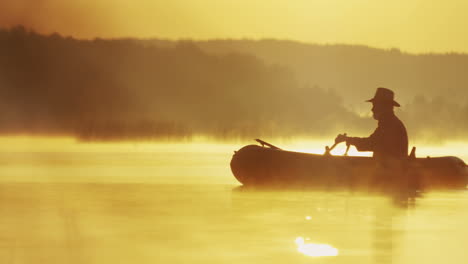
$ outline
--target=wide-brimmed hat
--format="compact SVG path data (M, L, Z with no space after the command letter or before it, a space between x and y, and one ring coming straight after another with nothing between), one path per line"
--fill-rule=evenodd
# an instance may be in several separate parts
M377 103L382 104L390 104L397 107L400 107L400 104L395 101L394 98L394 92L391 90L387 88L380 87L378 88L377 88L376 92L373 98L366 101L367 102Z

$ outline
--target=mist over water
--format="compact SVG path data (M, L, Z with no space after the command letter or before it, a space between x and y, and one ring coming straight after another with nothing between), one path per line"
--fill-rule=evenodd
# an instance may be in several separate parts
M468 199L466 191L427 193L403 206L391 197L358 192L276 191L243 189L230 173L229 164L233 151L250 142L232 143L184 143L112 144L78 143L65 140L28 139L31 144L25 146L24 139L17 139L16 148L4 149L0 154L0 194L2 202L0 208L0 263L30 263L40 259L49 263L235 263L309 263L314 260L323 263L439 263L465 263L465 246L468 241L466 228ZM309 145L311 152L321 149L323 142L278 142L285 149L293 149Z
M407 54L392 50L382 50L359 46L303 44L285 41L189 41L167 42L132 39L109 39L79 40L54 34L47 37L20 27L10 29L0 29L0 72L0 135L61 135L74 137L83 141L170 140L189 140L200 135L221 140L288 137L292 138L301 137L324 138L344 132L354 135L369 135L377 125L370 115L370 104L363 101L372 97L377 87L382 86L393 89L402 106L396 113L406 125L410 138L443 142L467 140L468 124L467 78L463 71L468 63L468 56L464 54Z
M345 45L311 45L274 41L182 41L178 42L151 40L78 40L56 34L46 36L19 27L0 31L0 167L0 263L290 263L446 263L466 263L465 245L468 241L467 191L425 193L413 199L358 192L321 192L306 190L265 191L243 188L231 173L229 163L234 152L258 137L286 150L323 154L338 133L348 132L350 136L368 136L377 125L369 114L370 106L363 103L382 82L394 90L403 108L396 113L406 123L410 137L410 147L417 146L416 157L457 156L468 162L466 76L467 54L405 54L395 50L381 50ZM349 155L371 156L351 148ZM332 155L342 155L345 149L341 145Z
M82 142L70 137L47 137L14 136L10 137L0 137L0 162L3 166L0 172L0 181L27 182L42 182L46 181L71 182L126 182L171 183L176 184L189 183L238 184L231 172L229 164L234 152L246 145L259 145L254 140L216 141L205 139L186 141L104 142ZM410 146L417 146L416 157L456 156L468 162L468 142L453 142L442 144L432 144L412 140ZM285 150L318 154L323 154L326 146L331 146L334 140L312 139L300 139L262 138L265 140ZM372 152L359 152L352 146L348 155L355 156L371 156ZM335 155L343 155L345 151L345 145L339 145L331 153Z

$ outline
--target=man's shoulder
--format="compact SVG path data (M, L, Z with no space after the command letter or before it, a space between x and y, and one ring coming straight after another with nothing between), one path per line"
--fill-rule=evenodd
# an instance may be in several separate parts
M395 115L395 121L396 119L395 123L396 122L400 125L404 127L404 123Z
M401 131L402 134L406 135L407 131L406 133L406 128L403 122L396 116L395 117L393 122L395 123L393 125L395 130Z
M404 123L395 115L393 115L381 121L383 122L379 122L379 125L381 125L385 127L390 127L401 128L406 130Z

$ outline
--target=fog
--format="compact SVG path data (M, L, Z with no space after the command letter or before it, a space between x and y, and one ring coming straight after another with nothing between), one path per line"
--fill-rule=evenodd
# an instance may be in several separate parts
M261 41L239 41L231 40L206 42L123 39L107 40L103 39L81 40L57 35L41 35L20 27L0 30L0 134L65 135L84 140L133 140L186 139L198 135L221 139L263 137L306 137L321 138L345 132L356 135L366 135L372 132L377 123L370 117L370 104L362 102L372 97L377 86L385 86L396 91L396 100L403 104L397 113L405 123L411 137L439 140L465 140L468 130L468 107L467 94L468 76L461 74L468 64L468 56L463 54L405 54L395 50L380 50L359 46L326 46L269 40Z

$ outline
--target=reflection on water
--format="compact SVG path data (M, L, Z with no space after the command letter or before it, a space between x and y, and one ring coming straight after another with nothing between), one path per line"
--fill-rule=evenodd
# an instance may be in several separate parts
M224 148L202 154L197 151L122 152L24 153L16 152L0 153L0 263L140 263L269 263L342 263L346 264L387 263L466 263L466 246L468 242L468 192L464 191L425 194L417 197L349 192L326 192L299 190L256 190L240 187L233 178L227 165L231 156Z
M273 224L278 236L290 234L290 241L295 241L297 253L306 256L332 256L334 257L321 259L321 263L390 263L420 263L418 259L424 259L424 263L440 263L448 260L452 263L465 263L464 248L463 243L468 242L468 230L463 223L468 219L468 194L464 192L428 193L419 197L407 197L407 201L400 195L378 195L362 193L294 191L279 191L257 190L239 187L233 189L233 207L239 214L248 214L255 210L256 219L261 217L263 225ZM441 245L437 240L444 240L447 244ZM287 256L296 261L297 257ZM441 249L445 254L439 254Z
M314 256L322 256L319 263L465 263L466 256L468 208L468 196L465 192L428 194L422 198L418 198L415 207L397 207L389 197L344 193L277 191L238 191L227 185L115 184L45 183L2 183L0 187L0 263L37 263L38 258L43 263L276 263L310 263Z
M326 244L319 244L309 243L304 240L310 240L309 238L303 239L305 238L299 237L297 238L296 238L295 242L298 248L298 252L299 252L307 256L314 257L335 256L339 255L338 254L338 249Z

